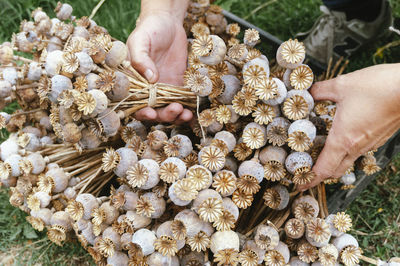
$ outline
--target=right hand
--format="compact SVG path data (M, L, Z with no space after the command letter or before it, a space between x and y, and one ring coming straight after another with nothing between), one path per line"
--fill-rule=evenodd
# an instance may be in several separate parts
M129 37L127 43L130 59L133 67L139 71L149 82L154 83L158 82L167 83L175 85L183 85L183 75L187 65L187 37L181 21L165 11L155 11L150 14L142 16L135 29ZM183 123L191 120L193 116L192 112L176 102L166 107L156 110L149 107L144 108L134 114L138 120L148 120L162 122L168 122Z

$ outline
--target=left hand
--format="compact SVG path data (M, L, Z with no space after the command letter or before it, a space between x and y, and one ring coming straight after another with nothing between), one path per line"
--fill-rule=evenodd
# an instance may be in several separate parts
M309 184L297 188L302 191L315 186L327 178L340 178L351 166L357 158L369 151L376 149L384 144L400 127L400 64L384 64L363 69L329 80L315 83L310 91L315 100L330 100L336 103L337 108L333 123L324 147L313 168L316 178Z

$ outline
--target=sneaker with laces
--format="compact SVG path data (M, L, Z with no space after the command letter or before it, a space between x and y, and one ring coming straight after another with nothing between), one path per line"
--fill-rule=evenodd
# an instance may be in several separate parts
M335 61L342 57L347 58L364 45L384 36L389 33L388 29L393 23L393 19L390 5L387 0L383 0L380 13L374 21L370 22L366 22L358 19L346 20L346 13L330 10L325 6L320 6L320 9L323 13L308 32L296 34L298 38L305 37L303 41L308 55L320 63L326 66L331 58Z

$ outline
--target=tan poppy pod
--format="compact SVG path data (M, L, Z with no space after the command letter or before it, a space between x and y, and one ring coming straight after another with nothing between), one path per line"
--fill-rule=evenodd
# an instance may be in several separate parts
M76 197L75 201L81 204L83 208L82 218L87 220L91 219L92 210L99 207L99 203L96 198L92 194L86 193L81 193L83 194L80 194Z
M154 210L151 214L150 218L155 219L161 217L161 215L165 212L166 206L166 201L161 196L161 198L156 195L156 194L152 192L148 192L141 196L139 200L142 199L146 199L151 205L154 209ZM139 202L138 200L137 209L138 211Z
M327 245L328 244L331 237L331 233L329 227L329 226L325 221L324 219L318 218L312 218L306 222L306 234L305 234L307 241L311 244L316 247L322 247Z
M266 134L266 127L258 124L254 122L250 122L252 123L247 124L243 130L243 134L242 135L243 141L248 147L252 149L256 149L260 148L265 145L267 141Z
M258 226L255 232L254 239L258 247L267 250L272 250L276 248L278 246L279 242L279 235L275 228L272 227L267 225L263 224Z
M206 128L207 132L211 133L209 134L214 134L222 130L223 128L223 124L220 123L216 121L214 122Z
M0 144L0 156L2 161L4 161L10 156L13 154L17 154L19 151L19 146L16 141L11 135L10 138Z
M110 201L105 201L107 202L102 203L99 209L103 214L104 212L104 218L103 223L110 225L118 218L119 214L119 213L118 209L112 206Z
M283 165L284 165L287 154L286 150L280 147L274 146L267 146L261 150L258 157L261 163L261 164L265 164L269 162L274 161L281 163Z
M90 34L88 30L85 27L81 26L77 26L73 28L75 29L74 30L72 34L72 38L76 38L77 37L81 38L85 40L89 40L90 36Z
M195 235L199 232L200 232L203 222L202 221L195 212L189 209L185 209L177 214L174 218L175 221L179 221L180 222L184 225L186 232L187 237L191 237Z
M157 238L154 232L151 231L147 229L140 229L134 233L132 237L132 243L136 244L140 247L142 251L144 256L150 255L151 254L155 251L154 246L154 242L155 242Z
M192 251L182 257L181 260L181 265L204 265L205 261L204 260L204 254L201 252L194 252Z
M210 66L216 65L224 60L227 49L224 41L219 36L215 35L209 35L211 38L211 49L208 54L207 54L203 56L199 56L199 60L203 63L207 65L212 65Z
M262 56L251 60L244 64L242 71L244 76L245 81L246 79L246 73L252 73L248 71L250 67L257 68L261 75L260 78L265 79L269 77L270 73L269 62L267 58L268 57ZM249 77L247 84L251 85L255 85L260 84L260 82L256 82L254 83L250 81L254 81Z
M185 177L187 168L185 163L180 159L176 157L169 157L161 163L160 168L159 174L161 179L165 182L169 183L169 180L174 180L171 182L181 179Z
M336 264L338 256L338 251L335 246L331 244L327 244L327 245L319 249L319 261L320 261L322 265L332 265Z
M227 231L219 231L214 233L211 237L211 242L210 249L214 254L221 250L229 249L233 249L237 251L239 251L239 237L237 233L233 231L229 230Z
M116 70L115 75L115 83L111 91L108 92L107 95L111 101L120 101L127 97L129 94L130 83L129 80L126 75Z
M107 137L111 137L116 135L119 129L121 124L119 115L116 112L109 108L107 108L107 109L100 113L98 114L99 119L100 117L99 122L102 126L103 130L103 134Z
M254 240L247 240L244 245L243 248L243 250L250 250L256 253L257 255L258 260L258 264L262 264L262 263L264 260L264 258L266 251L265 249L260 249L262 248L258 247Z
M165 256L158 252L155 252L148 256L146 261L147 265L151 265L170 266L179 266L179 258L176 256Z
M81 129L74 123L67 123L66 125L62 127L62 134L65 141L65 142L74 144L78 142L81 138Z
M291 206L292 210L293 215L294 214L295 218L305 221L309 220L310 218L314 218L318 216L319 212L319 205L317 200L311 196L307 195L306 196L302 196L295 199Z
M249 175L256 178L259 184L260 183L261 183L264 178L264 167L258 162L254 160L248 160L241 163L238 169L238 175L241 177L247 175Z
M81 134L82 136L78 143L82 148L83 150L87 149L91 149L99 147L102 142L100 139L86 128L81 131Z
M164 145L165 141L169 140L167 135L164 131L160 130L155 130L151 132L150 132L147 137L149 147L153 150L160 150Z
M293 219L289 219L286 223L284 229L287 236L293 239L297 239L301 238L304 234L305 230L305 226L303 221L299 219L295 218L291 218Z
M119 41L114 41L112 44L112 48L110 49L106 55L105 62L110 67L114 68L121 64L123 61L127 59L128 51L127 47L126 46L123 42Z
M264 202L265 200L264 205L265 204L272 209L281 210L282 210L288 206L290 197L289 193L286 187L281 185L276 185L266 190L263 196Z
M29 40L27 35L30 34L25 32L20 32L15 35L15 44L18 50L19 51L28 53L32 53L34 46L33 40ZM45 21L44 23L46 23Z
M236 144L236 139L234 135L230 132L226 131L221 131L217 133L216 133L214 137L214 139L218 139L225 142L223 143L225 143L227 147L229 152L231 152L234 148Z
M241 87L240 81L239 80L236 76L232 75L224 75L221 77L221 81L222 79L224 85L224 89L221 95L218 96L217 99L219 101L223 104L231 104L235 95L240 91Z
M108 99L105 93L100 90L96 89L93 89L87 92L92 96L95 101L95 106L93 110L90 114L93 117L103 112L107 109L108 105Z
M163 236L167 236L173 238L176 242L176 246L177 250L179 250L183 248L185 244L185 239L175 239L172 228L173 226L173 222L174 221L170 220L159 225L156 230L156 235L159 239L160 238Z
M167 155L170 156L181 158L181 159L186 157L192 152L193 148L191 140L185 135L179 134L177 134L169 139L167 143L164 146L164 150Z
M12 61L13 57L13 50L10 44L11 43L4 43L0 45L0 63L6 65L10 63Z

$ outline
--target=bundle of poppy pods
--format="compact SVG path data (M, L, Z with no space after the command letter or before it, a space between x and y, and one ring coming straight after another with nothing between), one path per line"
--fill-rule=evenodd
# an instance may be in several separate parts
M314 176L311 169L321 150L334 117L335 105L331 102L315 102L308 91L315 79L311 68L304 63L305 47L297 40L286 41L278 48L275 65L254 46L260 42L258 32L252 29L245 30L243 44L237 38L241 28L236 24L228 24L220 8L205 1L191 2L184 24L189 37L189 58L183 87L149 83L128 63L126 45L112 38L106 30L87 17L74 18L71 5L59 3L55 10L57 17L51 19L39 8L32 13L33 21L22 21L20 33L14 35L11 42L0 45L1 74L0 91L2 106L17 101L21 109L12 114L0 113L0 126L10 131L10 137L0 145L0 179L2 186L10 188L10 203L28 213L27 219L37 231L46 230L50 240L59 245L75 236L98 264L119 265L274 265L357 265L363 256L356 239L348 233L352 225L350 216L342 212L334 214L328 213L324 183L303 193L296 192L296 186L309 183ZM133 119L133 113L146 106L159 107L178 101L198 114L189 127L159 124L148 125ZM369 175L379 170L372 151L359 160L361 168ZM340 179L345 189L351 188L356 179L352 168Z

